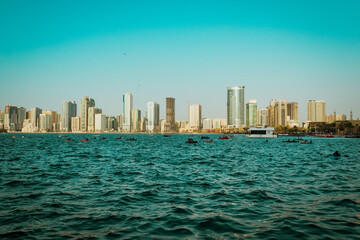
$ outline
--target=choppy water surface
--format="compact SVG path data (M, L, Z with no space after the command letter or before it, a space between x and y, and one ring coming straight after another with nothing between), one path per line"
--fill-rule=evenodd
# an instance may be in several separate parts
M230 239L244 238L267 239L273 238L292 239L357 239L360 235L360 139L329 139L313 138L314 144L282 143L283 138L271 139L266 143L264 139L250 139L237 135L228 140L217 140L218 135L209 135L217 142L205 143L200 140L200 135L191 136L199 143L195 144L184 144L189 135L176 135L166 138L161 135L136 135L102 134L106 139L93 139L93 135L77 134L67 135L75 140L67 143L56 134L26 134L23 139L19 133L16 139L10 138L15 134L0 134L0 238L52 239L77 238L116 238L147 239L151 238ZM336 149L343 155L336 160L331 155ZM137 141L125 141L130 136L136 137ZM91 138L89 142L79 142L86 137Z

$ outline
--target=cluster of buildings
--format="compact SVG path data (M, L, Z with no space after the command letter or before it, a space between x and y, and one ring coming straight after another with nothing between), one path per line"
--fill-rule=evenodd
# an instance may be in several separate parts
M160 105L155 102L147 102L147 109L142 116L141 110L133 108L133 96L130 92L123 95L123 113L116 116L108 116L103 113L101 108L95 106L95 100L89 97L82 97L79 115L77 111L77 103L74 101L64 101L62 104L62 114L49 110L43 110L37 107L33 108L28 111L22 107L6 105L4 111L0 111L0 128L9 131L36 132L197 132L201 131L206 132L225 132L231 130L242 130L248 127L261 126L268 126L275 127L282 126L295 127L293 126L301 127L298 117L298 103L285 100L271 100L269 106L263 109L258 109L256 99L252 99L245 103L245 87L241 86L227 87L227 118L210 119L202 117L202 106L199 104L188 104L188 121L176 121L175 114L175 98L170 97L166 98L166 110L165 119L160 119ZM307 104L307 121L302 125L307 128L311 123L322 122L329 123L346 120L346 115L337 115L336 113L326 116L326 103L323 101L309 100ZM352 113L350 113L350 120L352 120Z

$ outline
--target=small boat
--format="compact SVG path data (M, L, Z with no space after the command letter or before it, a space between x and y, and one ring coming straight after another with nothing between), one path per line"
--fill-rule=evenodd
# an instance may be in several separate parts
M197 141L195 141L191 138L187 138L189 139L185 142L188 143L197 143Z
M213 143L215 141L211 140L204 140L203 142Z
M201 136L201 139L210 139L210 137L208 136Z
M172 135L168 134L164 134L164 137L170 137Z
M66 141L72 141L72 139L71 138L67 138L67 139L64 140Z
M132 137L130 138L128 138L127 141L136 141L136 139Z
M83 142L88 142L90 140L87 138L85 139L80 140Z
M223 140L225 139L229 139L230 138L226 136L222 136L222 137L217 138Z
M100 140L105 140L106 138L105 137L101 137Z
M17 138L15 137L17 136L12 136L13 139Z
M306 140L300 143L301 144L308 144L308 142Z
M119 138L115 138L119 140L123 138L121 137L117 137Z

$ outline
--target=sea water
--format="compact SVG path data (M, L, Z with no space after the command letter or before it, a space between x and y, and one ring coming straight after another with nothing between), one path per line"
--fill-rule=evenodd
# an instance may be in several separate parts
M209 135L215 143L203 142L198 135L172 134L170 138L159 134L102 134L94 139L94 134L70 134L66 137L61 137L57 134L0 134L0 238L41 239L119 239L235 239L243 238L254 239L355 239L360 237L360 139L329 138L304 138L313 141L313 144L285 143L288 138L268 139L249 139L239 134L227 140L218 140L219 135ZM342 156L336 159L331 155L336 149ZM190 137L199 142L193 144L184 143ZM137 141L126 141L133 136ZM80 142L87 137L90 141ZM64 141L70 137L74 141Z

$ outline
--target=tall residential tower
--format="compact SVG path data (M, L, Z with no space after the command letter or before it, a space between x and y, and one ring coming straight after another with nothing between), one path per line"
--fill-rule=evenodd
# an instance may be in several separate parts
M133 97L131 93L127 93L123 95L123 125L122 127L123 131L127 132L131 132L132 131L131 120L131 112L133 108Z
M245 91L245 87L243 86L236 86L234 87L227 87L227 121L229 126L232 126L237 128L245 125L245 121L244 117L245 113L245 105L244 101Z

